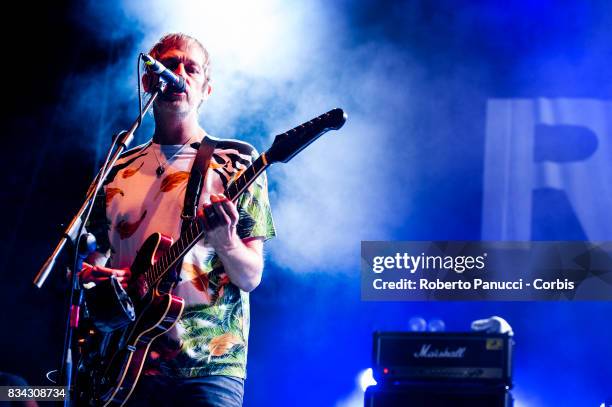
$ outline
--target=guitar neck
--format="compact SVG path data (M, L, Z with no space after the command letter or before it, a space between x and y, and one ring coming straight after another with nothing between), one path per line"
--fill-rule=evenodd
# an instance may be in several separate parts
M179 239L169 247L167 251L145 272L145 278L152 287L165 276L177 263L198 241L204 237L205 233L203 222L199 220L191 222ZM228 199L235 203L238 199L247 189L265 170L269 165L264 152L225 189L224 194Z
M342 109L336 108L275 137L273 144L266 152L262 154L223 191L226 197L235 203L244 192L271 163L280 162L286 163L323 134L330 130L337 130L343 126L346 120L346 115ZM190 224L185 232L180 237L145 273L145 277L150 286L154 286L200 239L204 237L205 231L202 221L198 219Z
M266 157L266 153L264 152L242 173L225 189L224 195L230 200L235 203L242 194L265 170L269 165Z

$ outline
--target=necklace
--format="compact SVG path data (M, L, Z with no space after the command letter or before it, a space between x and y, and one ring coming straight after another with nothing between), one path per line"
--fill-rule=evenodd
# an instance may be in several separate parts
M165 160L166 161L162 164L154 148L153 150L154 154L157 161L159 165L156 170L156 173L158 178L162 176L162 175L165 171L166 165L186 147L190 142L193 138L193 136L182 145L172 156ZM161 150L161 146L160 144L160 148Z

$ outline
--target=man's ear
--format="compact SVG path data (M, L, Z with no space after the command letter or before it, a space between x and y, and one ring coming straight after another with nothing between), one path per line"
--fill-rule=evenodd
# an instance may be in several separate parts
M205 85L205 89L203 89L203 95L198 105L198 108L199 110L202 105L209 97L212 92L212 87L209 82Z
M206 85L204 85L202 100L200 104L208 99L212 92L212 85L211 87L210 83L206 83Z

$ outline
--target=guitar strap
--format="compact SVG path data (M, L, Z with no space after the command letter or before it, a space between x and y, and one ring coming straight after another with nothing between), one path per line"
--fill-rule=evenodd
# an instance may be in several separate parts
M183 210L181 216L182 221L181 228L181 233L184 233L189 225L196 220L197 212L197 208L202 190L205 184L206 176L214 150L217 144L217 141L205 136L200 144L199 148L192 166L186 189ZM168 274L169 277L167 281L175 285L179 280L180 272L182 261L179 261L172 272Z
M186 189L183 211L181 215L182 222L181 233L185 232L186 228L196 219L197 207L207 172L217 141L204 137L198 149L190 174Z

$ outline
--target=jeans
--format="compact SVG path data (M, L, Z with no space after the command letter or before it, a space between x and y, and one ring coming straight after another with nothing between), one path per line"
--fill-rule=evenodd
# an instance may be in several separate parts
M243 401L244 379L228 376L211 376L188 378L175 378L163 376L144 376L140 378L134 391L128 400L125 406L149 406L153 407L178 406L229 407L241 407Z

